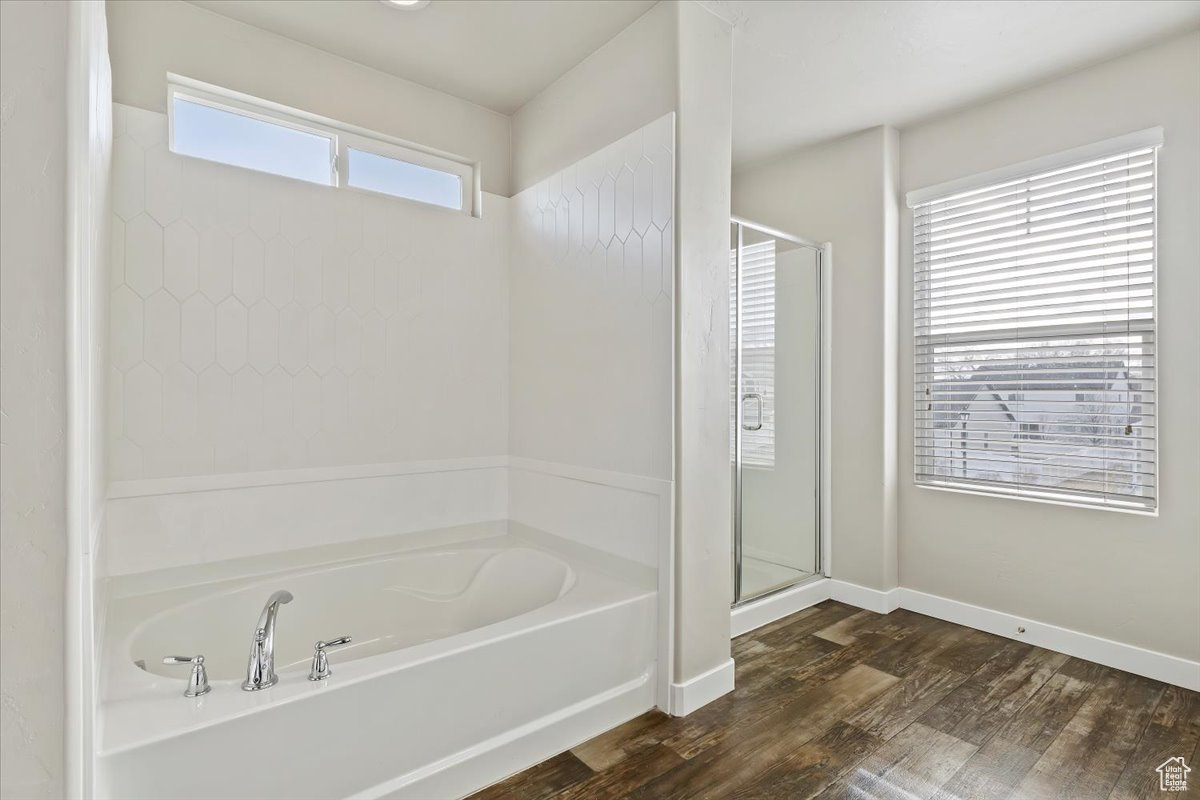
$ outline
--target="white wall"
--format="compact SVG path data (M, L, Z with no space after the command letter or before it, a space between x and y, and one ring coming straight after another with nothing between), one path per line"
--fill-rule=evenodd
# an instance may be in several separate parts
M733 208L736 215L812 240L833 242L832 266L825 275L832 286L831 341L832 347L831 459L832 573L838 579L882 590L897 587L896 438L896 305L897 199L892 181L895 170L895 131L881 126L736 172L733 179Z
M671 111L676 109L676 1L661 2L525 104L512 117L512 189L513 195Z
M64 591L66 584L66 351L65 222L68 10L65 2L13 3L0 3L0 91L5 115L0 132L0 367L0 528L0 635L4 643L0 655L0 796L17 798L62 798L64 790Z
M900 402L900 565L903 586L1189 659L1200 660L1200 439L1196 416L1200 385L1200 313L1200 225L1200 33L1195 33L904 131L901 137L902 190L908 191L1153 126L1163 125L1166 142L1159 153L1158 250L1160 514L1153 517L917 489L912 483L912 301L911 216L906 213L902 223Z
M177 0L109 0L108 9L115 101L153 111L166 112L166 72L179 74L482 162L483 191L509 196L510 192L509 161L509 118L460 99L381 72Z

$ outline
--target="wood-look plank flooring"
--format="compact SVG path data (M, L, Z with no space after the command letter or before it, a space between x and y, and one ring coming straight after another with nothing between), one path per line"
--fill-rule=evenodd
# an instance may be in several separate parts
M650 712L474 795L475 800L570 798L574 800L708 798L747 800L831 798L918 800L982 800L1059 798L1109 800L1161 797L1156 766L1178 755L1194 768L1190 790L1175 797L1200 797L1200 694L1025 644L902 610L883 616L829 600L733 640L737 689L683 719Z

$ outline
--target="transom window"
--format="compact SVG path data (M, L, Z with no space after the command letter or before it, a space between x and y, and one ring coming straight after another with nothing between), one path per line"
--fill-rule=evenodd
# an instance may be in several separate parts
M914 228L915 481L924 485L1135 510L1154 510L1158 499L1156 434L1158 427L1155 294L1156 157L1162 130L1155 129L1013 168L910 194Z
M168 96L170 147L172 152L325 185L376 192L479 216L476 188L476 165L453 157L262 100L173 75L169 77Z

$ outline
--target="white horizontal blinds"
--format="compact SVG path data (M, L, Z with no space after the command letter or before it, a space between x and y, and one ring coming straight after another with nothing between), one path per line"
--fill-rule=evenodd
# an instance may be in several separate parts
M1154 508L1157 503L1156 447L1155 236L1156 147L1147 146L925 200L914 205L915 403L915 468L916 482L1119 507Z
M742 374L742 395L756 395L761 397L761 428L757 430L742 430L742 464L769 469L775 465L775 239L764 242L744 245L742 251L742 350L739 358ZM744 424L753 425L759 423L759 400L753 397L743 402ZM731 369L732 428L736 426L738 394L737 376ZM736 348L737 302L736 295L731 291L731 340ZM736 276L736 252L731 252L731 287Z

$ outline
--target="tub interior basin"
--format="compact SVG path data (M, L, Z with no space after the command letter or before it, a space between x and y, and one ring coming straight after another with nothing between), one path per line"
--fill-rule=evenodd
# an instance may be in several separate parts
M162 665L164 655L205 655L210 681L243 679L253 634L261 609L273 590L289 590L295 599L279 608L274 639L276 672L307 671L315 642L350 635L352 643L329 651L332 665L447 637L518 616L553 602L571 588L576 578L568 563L537 549L519 547L502 549L462 549L386 557L365 562L329 566L252 582L160 611L136 628L130 638L130 660L151 673L183 678L185 667Z

